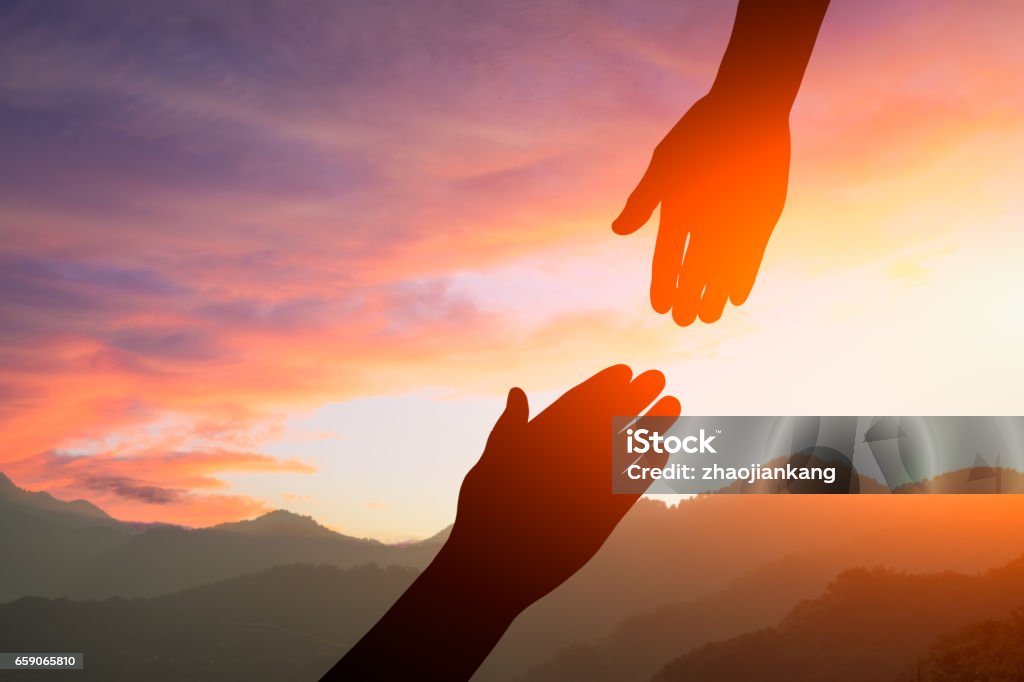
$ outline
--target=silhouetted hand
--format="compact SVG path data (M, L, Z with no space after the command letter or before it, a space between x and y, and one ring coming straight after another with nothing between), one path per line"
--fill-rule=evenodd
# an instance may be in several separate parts
M769 239L784 207L790 158L789 109L755 106L736 96L713 91L694 104L656 148L648 169L612 226L618 234L630 234L644 225L660 202L661 214L652 267L650 297L653 308L660 313L671 311L676 324L690 325L698 315L705 322L715 322L722 314L727 298L738 306L748 299Z
M686 327L698 316L707 323L720 318L727 299L740 306L750 294L768 241L782 211L786 196L790 154L789 116L830 0L740 0L732 33L710 93L693 105L655 150L648 169L612 227L620 234L630 234L643 226L660 202L661 218L652 267L651 304L658 313L672 311L675 322Z
M511 599L514 607L523 609L565 581L593 556L649 483L632 494L612 494L612 417L639 415L646 410L650 416L679 416L680 408L677 398L666 396L647 409L665 387L664 375L657 371L647 371L634 378L628 366L614 365L572 389L531 420L526 394L516 387L509 392L505 411L496 423L481 459L465 477L459 499L457 518L447 548L464 557L482 575L496 576L503 599Z
M571 390L531 420L526 394L516 387L509 392L506 409L496 423L479 462L466 475L460 493L456 520L449 539L431 563L381 620L324 676L324 680L380 680L411 679L468 680L518 614L566 580L591 558L648 485L641 481L634 494L612 494L612 417L640 415L664 389L664 375L654 370L633 377L629 367L620 364L602 371ZM665 396L646 411L649 416L678 417L681 405L674 397ZM663 467L666 455L645 464Z

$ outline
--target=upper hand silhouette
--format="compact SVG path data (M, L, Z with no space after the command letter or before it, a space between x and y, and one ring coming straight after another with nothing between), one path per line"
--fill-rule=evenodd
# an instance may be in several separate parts
M497 421L479 461L466 475L460 492L456 522L445 550L464 558L476 576L498 579L493 594L520 611L568 579L596 553L613 529L647 487L647 481L633 494L612 494L612 417L639 415L658 397L666 383L660 371L647 371L633 378L629 366L618 365L605 369L569 391L531 420L526 394L516 387L509 392L505 411ZM675 417L681 413L678 399L665 395L646 411L648 416Z
M657 205L661 204L660 222L653 259L650 295L652 307L661 314L671 310L676 323L685 327L698 317L705 322L715 322L721 315L727 299L740 306L749 295L770 236L782 212L786 195L790 157L789 108L762 107L733 94L718 93L714 90L693 105L656 148L649 166L612 228L619 234L631 234L646 223Z

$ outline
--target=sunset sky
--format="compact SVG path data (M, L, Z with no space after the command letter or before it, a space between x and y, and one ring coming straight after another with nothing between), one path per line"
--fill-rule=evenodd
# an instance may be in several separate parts
M710 85L729 34L736 4L716 1L382 2L5 1L0 9L0 466L19 486L92 501L120 519L206 525L287 507L345 533L396 540L430 535L452 521L460 479L478 456L510 386L523 386L535 410L595 371L618 362L665 371L670 390L691 414L1017 414L1024 411L1024 304L1024 78L1024 3L832 1L792 117L793 153L789 198L750 300L715 324L681 328L650 310L647 296L654 225L626 238L609 229L659 139Z

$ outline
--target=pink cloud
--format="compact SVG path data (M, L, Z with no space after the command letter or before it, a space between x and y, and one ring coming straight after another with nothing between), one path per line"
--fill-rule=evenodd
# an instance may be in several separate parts
M281 460L258 453L224 450L181 452L143 452L124 457L105 453L78 455L49 452L6 465L12 479L19 485L32 489L45 489L63 499L88 499L117 518L135 521L168 521L188 525L205 525L252 515L269 509L265 502L244 496L219 493L228 486L218 475L226 473L287 473L310 474L315 470L296 460Z

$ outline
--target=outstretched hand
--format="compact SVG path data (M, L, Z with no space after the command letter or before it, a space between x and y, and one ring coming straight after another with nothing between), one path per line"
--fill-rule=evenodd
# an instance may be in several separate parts
M596 553L613 529L647 487L632 494L612 494L612 417L646 414L650 416L673 417L681 413L678 399L668 395L654 402L665 387L665 377L658 371L648 371L633 377L630 367L618 365L605 369L569 391L531 420L527 398L520 388L510 390L505 411L497 421L479 461L466 476L461 489L456 522L445 550L454 552L475 566L474 574L498 579L494 590L520 610L548 593L576 572Z
M613 529L646 488L644 482L631 494L612 494L612 418L618 416L676 417L680 412L679 401L669 395L654 402L665 386L663 374L653 370L633 377L630 367L618 365L605 369L569 391L531 420L527 398L521 389L513 388L478 463L467 473L460 491L456 521L451 533L438 555L380 621L324 676L324 680L385 680L418 678L468 680L519 613L569 578L596 553ZM648 464L663 467L664 457Z
M697 317L708 323L719 320L727 300L738 306L748 299L769 239L784 207L790 158L789 109L758 106L713 90L693 105L655 149L650 165L613 225L615 233L632 234L646 223L660 202L660 222L653 259L650 298L654 310L663 314L671 310L674 321L682 327L693 323Z

